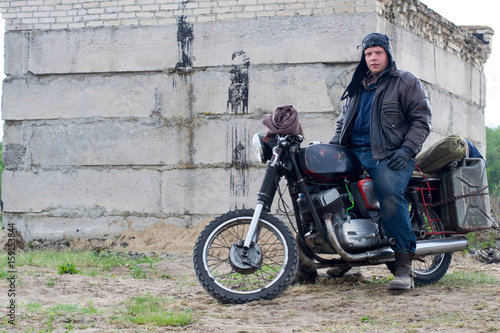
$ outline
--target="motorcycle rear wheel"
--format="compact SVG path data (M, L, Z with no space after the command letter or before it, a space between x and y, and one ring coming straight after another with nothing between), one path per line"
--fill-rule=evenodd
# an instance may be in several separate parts
M416 258L412 263L412 271L415 284L421 286L433 284L439 281L446 273L450 265L452 258L452 253L441 253L439 254L434 254ZM429 208L427 217L424 212L425 227L427 230L437 232L444 231L443 225L436 212ZM395 261L387 262L386 265L393 275L395 274ZM424 239L435 239L444 238L444 235L429 235ZM411 216L412 226L416 228L418 224L415 216ZM424 211L422 206L421 209Z
M295 240L289 229L278 219L264 212L261 213L257 230L258 238L255 245L250 246L249 256L241 256L242 246L255 210L239 210L230 212L220 216L207 225L198 238L194 248L193 260L195 272L199 281L205 290L213 297L222 303L241 304L263 299L273 299L280 295L291 283L298 266L298 252Z

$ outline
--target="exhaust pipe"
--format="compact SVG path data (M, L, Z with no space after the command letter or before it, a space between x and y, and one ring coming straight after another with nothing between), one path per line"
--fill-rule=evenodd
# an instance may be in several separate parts
M444 239L436 239L417 241L417 247L415 255L418 256L423 256L432 254L447 253L455 252L460 251L467 249L468 244L468 240L465 238L446 238Z
M328 216L325 216L325 220L329 238L337 254L341 256L344 261L349 262L358 262L362 261L379 262L392 261L394 258L394 251L390 248L384 248L357 254L353 254L349 253L342 248L333 229L332 220L332 215ZM468 240L464 238L448 238L444 239L436 239L417 241L417 244L415 256L418 257L432 254L447 253L466 250L468 244Z
M344 267L349 267L349 265L342 259L331 259L326 262L316 262L307 257L303 252L301 248L302 246L300 243L300 239L298 235L297 234L295 238L298 246L299 257L302 262L307 266L311 268L318 269L343 266Z

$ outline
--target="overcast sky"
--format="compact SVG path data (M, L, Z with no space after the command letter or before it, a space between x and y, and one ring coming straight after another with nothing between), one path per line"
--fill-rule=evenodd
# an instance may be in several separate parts
M491 0L422 0L420 1L456 25L483 25L491 27L497 33L493 38L492 51L485 67L486 85L487 89L486 98L485 121L487 126L492 127L500 126L500 36L500 20L498 17L498 2ZM3 49L4 20L0 18L0 45ZM4 79L3 63L2 59L1 64L0 81ZM3 128L0 126L0 138L3 137Z

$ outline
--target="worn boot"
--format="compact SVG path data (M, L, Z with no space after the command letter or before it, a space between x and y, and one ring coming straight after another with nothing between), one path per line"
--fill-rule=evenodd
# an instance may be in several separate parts
M306 265L301 261L299 259L299 263L298 268L293 280L292 281L292 285L295 284L308 284L315 283L316 278L318 274L317 270Z
M331 277L337 278L341 278L347 272L352 268L350 267L333 267L329 269L328 269L326 273Z
M394 279L389 283L388 290L408 290L414 287L414 284L412 274L412 264L411 264L414 254L415 253L395 253L395 265L396 267Z

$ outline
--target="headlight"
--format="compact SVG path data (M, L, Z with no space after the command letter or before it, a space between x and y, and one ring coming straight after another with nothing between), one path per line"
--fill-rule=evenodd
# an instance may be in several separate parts
M253 147L255 156L258 162L265 163L270 160L273 154L273 147L276 146L277 142L276 138L273 136L264 136L258 133L253 135L252 143Z
M265 163L264 150L262 139L262 135L258 133L257 133L253 135L252 143L256 159L257 158L258 163Z

